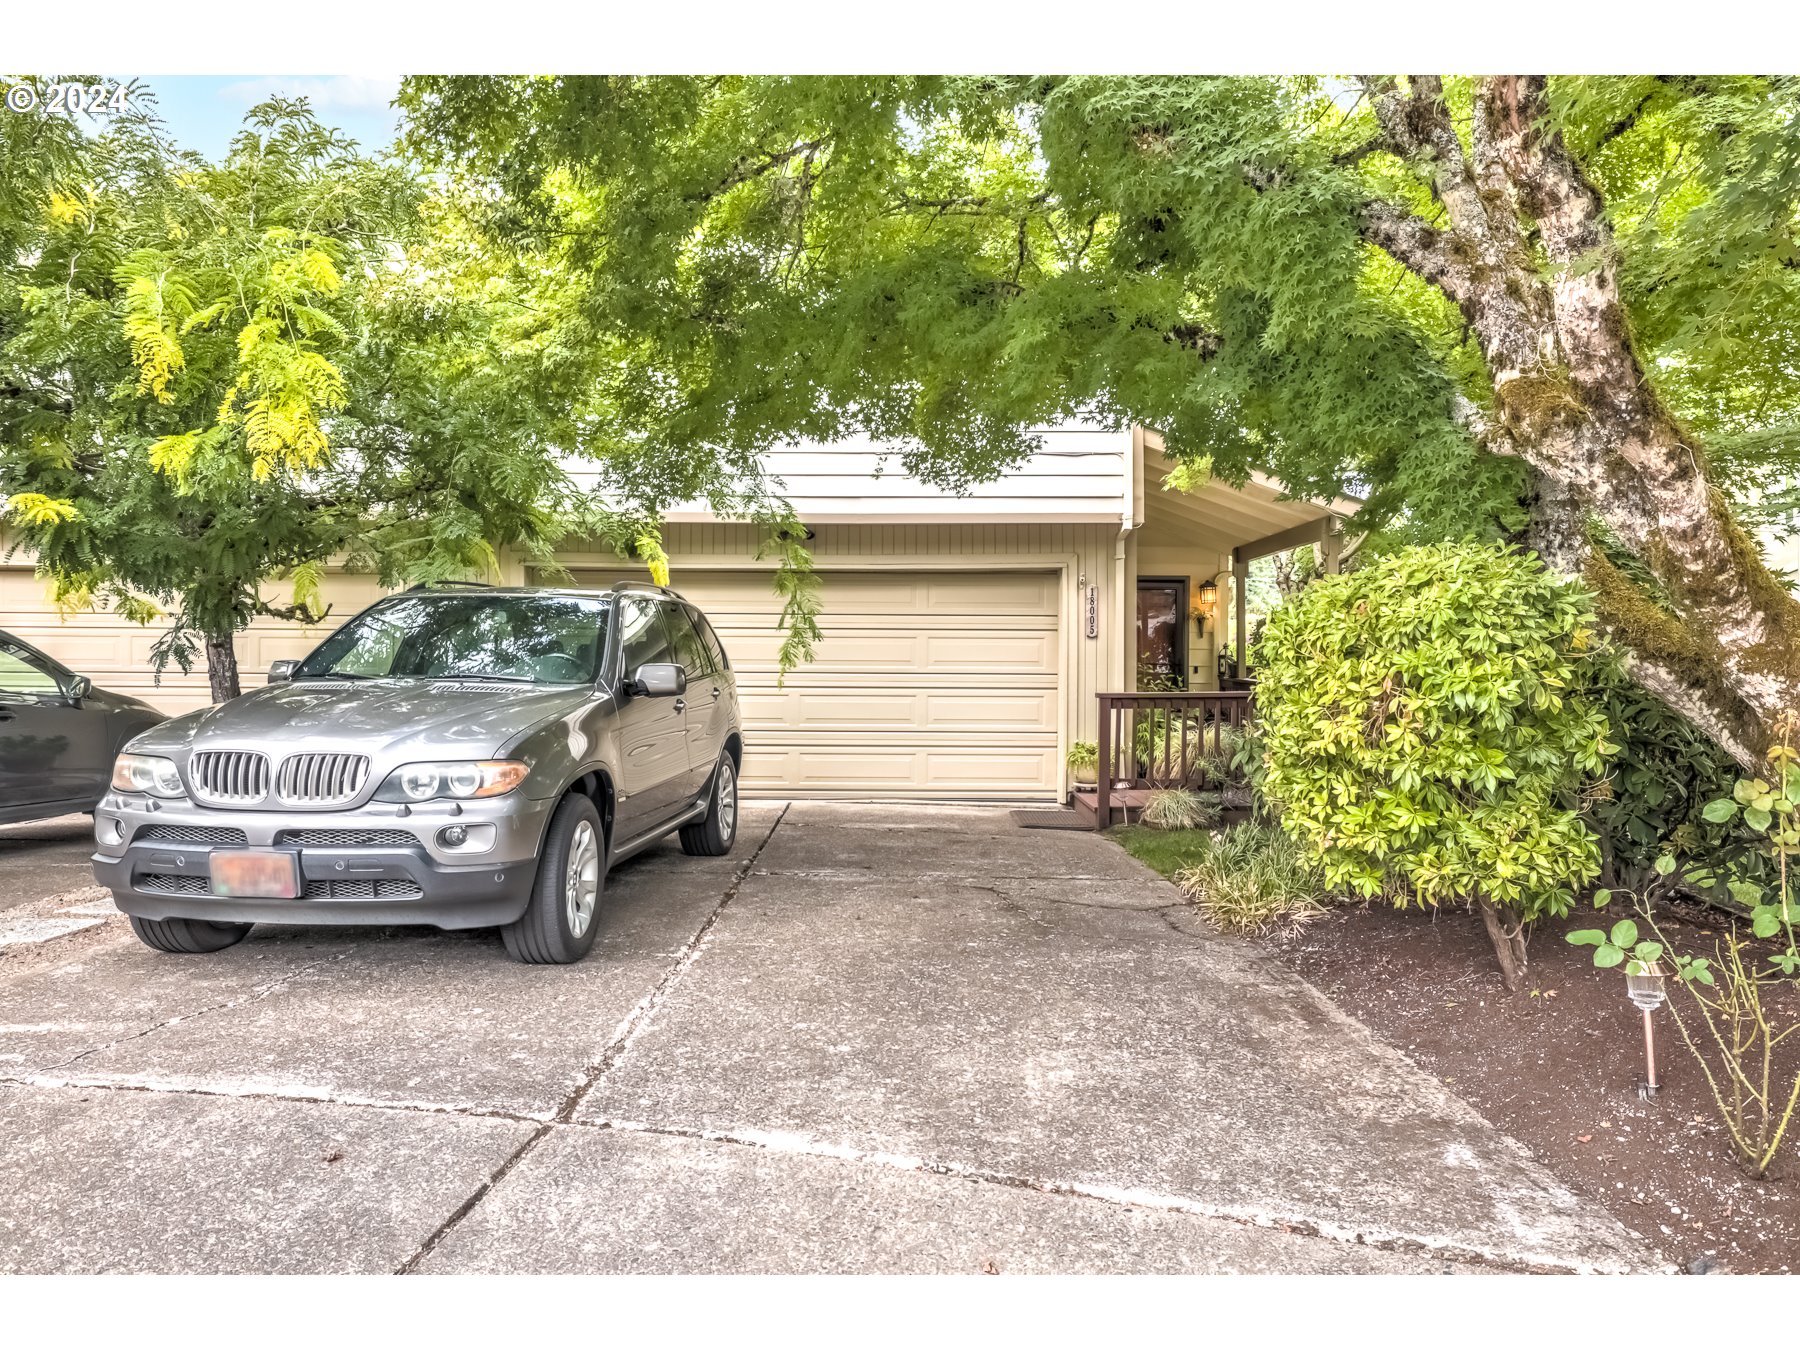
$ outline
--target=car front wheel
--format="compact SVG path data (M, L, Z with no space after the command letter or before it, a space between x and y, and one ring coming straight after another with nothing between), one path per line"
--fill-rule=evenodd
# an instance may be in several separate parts
M723 856L729 852L734 843L738 820L738 797L735 762L729 751L721 755L713 777L707 815L700 820L680 829L680 844L685 853L696 856Z
M252 926L248 923L223 923L181 918L154 920L132 916L129 921L137 937L150 948L167 953L194 954L215 952L241 942L248 934Z
M569 964L582 960L594 946L606 868L603 828L593 801L573 793L559 802L548 827L531 896L523 916L501 929L504 945L513 959L530 964Z

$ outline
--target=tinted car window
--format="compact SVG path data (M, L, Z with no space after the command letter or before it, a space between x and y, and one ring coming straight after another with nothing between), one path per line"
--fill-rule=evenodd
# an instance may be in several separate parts
M405 678L490 678L535 683L587 683L596 678L611 606L606 599L551 595L422 594L395 598L363 613L325 640L297 669L294 677Z
M707 619L697 611L690 609L689 614L703 642L711 655L715 669L720 671L729 670L729 662L722 645Z
M684 607L676 605L665 605L665 611L671 634L674 659L683 666L690 681L697 681L712 671L711 659Z
M23 650L9 643L0 643L0 693L45 696L59 694L61 687L59 681L48 671L29 659Z
M646 664L670 662L676 660L672 652L670 633L664 619L664 606L650 596L628 594L621 597L620 625L622 654L621 671L624 678L630 679L638 668Z

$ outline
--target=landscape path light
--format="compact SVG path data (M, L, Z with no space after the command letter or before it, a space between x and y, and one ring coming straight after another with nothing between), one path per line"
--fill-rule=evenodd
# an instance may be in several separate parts
M1641 1010L1643 1019L1646 1061L1646 1077L1640 1088L1640 1096L1648 1100L1654 1099L1658 1091L1652 1013L1664 1003L1667 996L1664 972L1656 962L1640 963L1634 961L1627 974L1627 993L1634 1005Z

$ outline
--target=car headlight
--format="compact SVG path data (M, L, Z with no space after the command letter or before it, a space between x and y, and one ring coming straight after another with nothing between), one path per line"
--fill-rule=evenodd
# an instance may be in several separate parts
M420 802L442 798L463 799L495 797L510 791L526 778L528 765L517 761L458 761L417 763L402 766L391 773L375 795L377 801Z
M125 753L117 757L112 776L112 786L116 791L147 794L162 797L180 797L185 793L174 761L161 757Z

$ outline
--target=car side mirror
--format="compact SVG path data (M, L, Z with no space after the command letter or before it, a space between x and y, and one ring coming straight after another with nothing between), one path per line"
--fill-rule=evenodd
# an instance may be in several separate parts
M681 665L672 663L648 663L639 667L630 682L631 692L636 695L650 697L675 697L685 693L687 686L686 671Z
M267 679L270 684L289 682L293 677L294 672L300 663L296 660L287 659L274 661L270 666Z
M79 704L91 695L93 688L93 683L88 677L76 675L65 686L65 695L71 704Z

